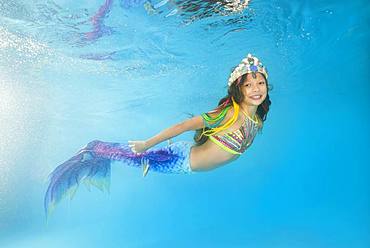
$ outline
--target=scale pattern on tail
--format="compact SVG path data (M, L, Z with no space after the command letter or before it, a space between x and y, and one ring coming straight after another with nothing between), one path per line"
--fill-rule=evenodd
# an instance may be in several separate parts
M68 195L71 199L81 183L94 186L100 189L109 191L111 167L111 162L116 161L125 165L139 168L149 164L148 171L176 174L182 174L191 173L189 162L189 157L191 145L187 142L177 142L165 147L152 149L140 154L133 153L127 143L114 143L95 140L91 142L85 147L80 150L76 155L60 165L51 173L49 178L50 182L45 195L44 202L45 211L47 216L58 202Z

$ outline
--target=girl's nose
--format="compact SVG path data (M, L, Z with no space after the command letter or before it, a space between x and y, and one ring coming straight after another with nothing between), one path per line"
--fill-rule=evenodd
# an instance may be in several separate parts
M252 90L255 92L260 90L258 85L257 84L253 86Z

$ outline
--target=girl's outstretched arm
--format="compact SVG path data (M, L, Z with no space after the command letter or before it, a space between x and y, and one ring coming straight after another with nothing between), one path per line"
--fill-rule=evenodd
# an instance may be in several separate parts
M195 116L195 117L189 119L165 129L156 135L150 138L145 141L128 141L130 147L131 147L132 151L136 153L140 153L143 152L151 147L155 146L155 145L171 138L179 135L187 131L199 129L204 127L203 117L199 116Z

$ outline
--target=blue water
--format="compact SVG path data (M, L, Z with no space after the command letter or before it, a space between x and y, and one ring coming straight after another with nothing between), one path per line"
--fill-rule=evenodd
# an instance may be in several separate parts
M208 247L319 248L370 247L369 123L370 88L369 80L370 6L366 0L344 1L272 1L252 0L247 8L240 12L230 12L224 6L205 1L168 1L151 14L143 8L144 1L106 1L102 0L86 1L11 1L0 1L0 247ZM150 137L167 127L188 118L189 114L200 114L215 107L219 99L226 94L226 82L230 71L249 51L257 55L268 68L273 89L270 93L272 104L262 134L256 137L252 147L237 161L213 171L189 176L157 174L152 173L143 179L139 170L118 165L113 167L109 195L81 185L72 201L66 200L59 204L47 222L43 211L43 198L47 185L47 176L56 166L70 157L80 148L93 139L122 142ZM194 133L184 133L173 140L191 140ZM93 20L100 7L100 17Z

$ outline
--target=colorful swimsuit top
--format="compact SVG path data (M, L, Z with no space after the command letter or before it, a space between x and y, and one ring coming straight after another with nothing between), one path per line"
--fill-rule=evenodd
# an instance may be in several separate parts
M247 114L245 120L240 128L234 131L230 132L220 135L215 134L209 137L210 140L219 146L224 150L228 152L233 154L238 155L242 154L252 143L256 135L259 128L257 120L252 120ZM201 114L205 121L207 120L207 114ZM211 126L205 122L207 127Z

